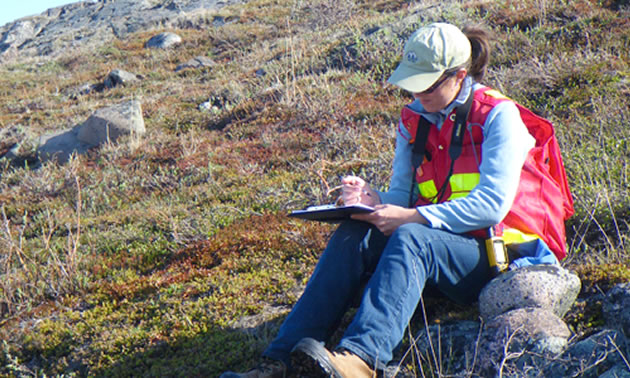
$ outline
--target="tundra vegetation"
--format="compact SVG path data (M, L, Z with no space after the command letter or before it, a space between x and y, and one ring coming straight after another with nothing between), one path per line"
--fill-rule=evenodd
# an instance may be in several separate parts
M485 25L495 35L496 46L485 82L555 123L577 211L567 224L569 255L562 265L578 273L583 283L582 297L630 279L630 57L630 9L624 0L375 1L361 0L254 0L224 8L179 29L144 31L90 50L73 49L57 60L28 60L0 65L0 129L20 124L36 136L83 122L94 110L130 99L141 100L148 134L95 149L64 164L39 163L26 146L18 162L3 161L0 171L0 374L11 376L70 375L216 375L226 369L245 369L254 363L309 276L334 226L286 218L287 210L332 199L326 193L343 175L356 174L386 189L399 110L411 97L384 82L397 64L405 38L420 24L434 21ZM592 332L603 323L598 301L580 300L565 318L577 335ZM87 94L75 94L86 83L99 83L113 69L122 69L143 76L139 83ZM426 315L429 322L478 317L477 309L427 301ZM144 49L144 42L161 31L176 32L184 42L168 50ZM196 56L210 57L217 65L174 72L178 65ZM255 333L244 331L240 319L258 319ZM206 101L211 105L203 112L198 106Z

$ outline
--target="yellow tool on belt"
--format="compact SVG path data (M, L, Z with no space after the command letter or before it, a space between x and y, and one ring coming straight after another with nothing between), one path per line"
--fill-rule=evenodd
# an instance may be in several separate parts
M495 235L493 228L491 226L488 230L488 237L485 241L489 264L492 276L495 277L508 269L509 261L505 244L503 238Z

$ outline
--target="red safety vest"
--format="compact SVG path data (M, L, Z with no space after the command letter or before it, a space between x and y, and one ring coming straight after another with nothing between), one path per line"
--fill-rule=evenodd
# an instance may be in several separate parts
M495 227L497 235L502 235L507 244L524 242L539 238L543 239L559 260L566 256L565 220L574 213L573 202L569 189L559 147L552 124L515 102L521 117L529 132L536 140L535 147L530 150L523 166L517 194L510 210L501 223ZM415 206L422 206L438 202L437 195L444 183L448 179L441 202L447 201L466 196L479 182L479 165L482 155L481 147L483 140L482 127L466 127L461 156L456 159L451 177L447 177L451 163L448 151L450 146L452 130L455 118L455 109L445 120L439 131L435 125L431 125L426 147L430 161L426 157L416 172L419 197ZM512 101L495 90L485 87L475 91L472 105L467 124L484 125L489 112L499 103L505 101ZM412 137L409 142L413 144L420 115L408 107L404 107L401 113L401 121ZM471 234L485 238L485 231L479 230Z

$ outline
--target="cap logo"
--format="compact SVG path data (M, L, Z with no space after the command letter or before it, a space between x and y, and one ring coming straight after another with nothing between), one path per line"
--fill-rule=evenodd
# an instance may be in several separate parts
M412 51L411 51L407 53L406 57L408 61L412 63L416 63L418 59L417 55Z

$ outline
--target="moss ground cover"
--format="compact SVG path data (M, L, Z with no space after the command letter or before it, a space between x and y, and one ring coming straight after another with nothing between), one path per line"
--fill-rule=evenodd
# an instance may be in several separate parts
M217 15L227 22L218 28L202 21L197 28L173 30L183 37L185 43L169 51L144 50L142 45L154 32L140 32L92 51L74 51L59 60L43 64L32 61L0 66L0 128L21 125L34 135L70 127L86 119L95 109L134 97L142 101L148 136L102 147L63 165L30 166L32 149L23 148L23 165L0 164L0 339L0 374L11 376L50 375L216 375L227 368L246 368L256 360L311 272L334 226L289 220L286 210L333 199L325 194L343 175L355 173L386 189L399 110L410 98L383 83L399 57L404 40L419 24L444 20L458 24L481 23L495 34L495 55L485 82L555 122L576 204L576 214L568 223L570 254L564 265L579 272L587 290L628 280L630 203L629 193L630 49L629 9L623 2L586 0L549 2L537 0L480 2L338 1L319 0L310 2L258 0L222 9ZM145 79L135 85L82 95L75 91L86 83L98 83L115 67L142 75ZM568 318L578 332L587 332L602 320L595 303L580 303ZM466 309L431 302L428 317L435 320L476 316ZM216 61L215 67L174 72L176 65L201 54ZM199 104L209 101L213 107L201 112Z

